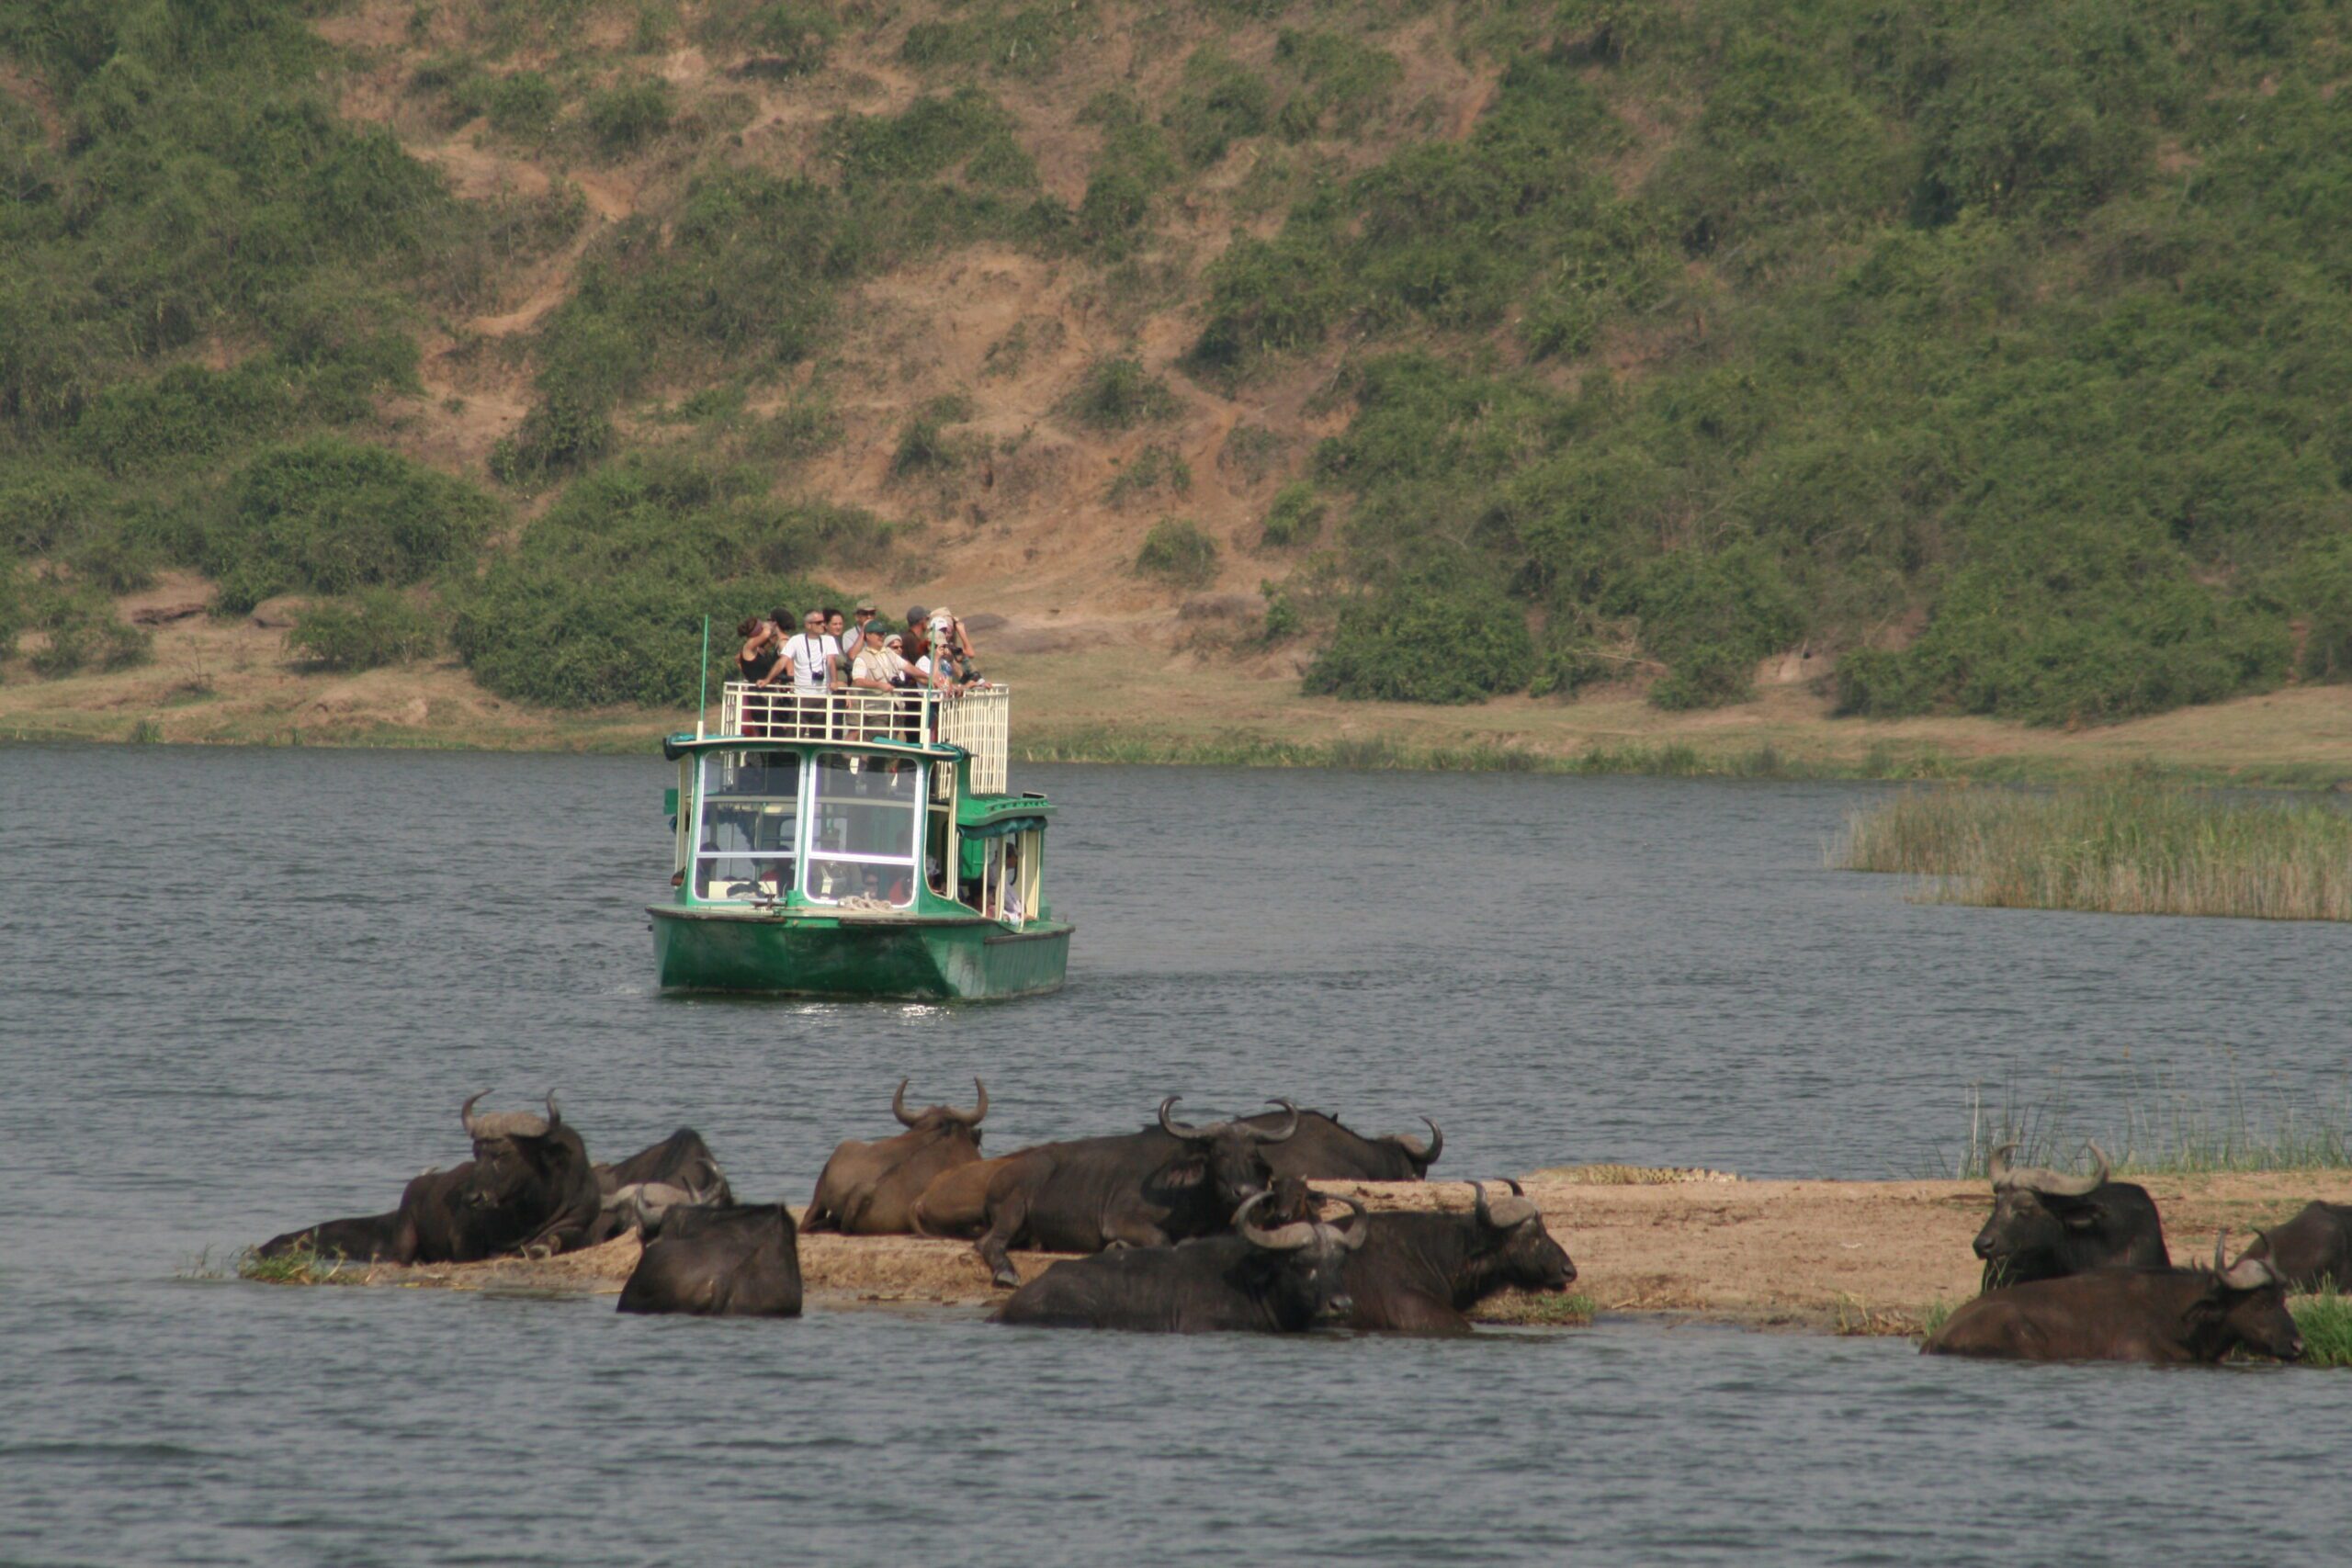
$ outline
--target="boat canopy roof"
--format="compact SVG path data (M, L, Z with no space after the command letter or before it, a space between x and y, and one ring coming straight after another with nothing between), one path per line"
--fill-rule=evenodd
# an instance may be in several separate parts
M957 833L965 839L986 839L1044 827L1054 808L1052 803L1041 794L965 795L957 801L956 824Z
M696 736L682 732L664 737L662 747L665 759L674 761L683 757L716 750L811 750L847 751L949 761L960 759L967 754L963 748L948 744L902 741L873 738L863 739L790 739L734 735Z

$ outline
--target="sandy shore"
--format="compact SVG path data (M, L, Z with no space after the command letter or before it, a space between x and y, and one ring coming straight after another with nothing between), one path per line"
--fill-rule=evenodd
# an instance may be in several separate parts
M1648 1186L1598 1186L1537 1174L1525 1186L1580 1270L1575 1290L1605 1313L1666 1313L1754 1325L1853 1333L1914 1333L1924 1309L1974 1294L1979 1269L1969 1247L1990 1206L1983 1182L1715 1181ZM910 1237L854 1237L803 1235L800 1258L811 1309L876 1302L982 1307L1000 1297L967 1243ZM2216 1229L2228 1229L2233 1251L2312 1198L2352 1202L2352 1170L2144 1178L2162 1213L2177 1263L2209 1258ZM616 1294L640 1253L634 1236L557 1259L341 1270L338 1282L469 1290ZM1357 1196L1375 1209L1466 1209L1470 1191L1462 1181L1320 1184L1326 1190ZM1504 1295L1478 1315L1494 1322L1547 1317L1542 1304ZM1023 1279L1035 1277L1056 1255L1014 1254Z

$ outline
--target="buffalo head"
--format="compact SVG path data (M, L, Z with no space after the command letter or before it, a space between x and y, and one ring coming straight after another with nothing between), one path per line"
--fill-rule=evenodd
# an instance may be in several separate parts
M1253 1195L1240 1205L1235 1219L1236 1229L1254 1248L1280 1257L1278 1284L1296 1322L1344 1321L1352 1315L1355 1307L1344 1285L1346 1258L1369 1238L1364 1205L1350 1197L1339 1200L1350 1208L1351 1216L1344 1228L1320 1220L1315 1195L1294 1179L1284 1179L1269 1190ZM1302 1217L1263 1228L1256 1223L1261 1212L1301 1213Z
M2088 1145L2096 1169L2082 1178L2043 1168L2012 1167L2007 1156L2017 1145L1996 1147L1987 1164L1995 1200L1991 1214L1974 1240L1973 1250L1984 1264L1985 1288L2063 1276L2090 1268L2125 1264L2133 1239L2106 1201L2110 1165L2097 1145Z
M1513 1196L1490 1205L1482 1182L1473 1182L1475 1215L1486 1243L1499 1254L1501 1281L1523 1290L1563 1292L1577 1277L1577 1269L1562 1246L1551 1236L1537 1208L1516 1180L1506 1181Z
M895 1118L909 1130L937 1130L949 1127L959 1127L968 1131L973 1144L977 1145L981 1140L980 1124L989 1110L989 1098L983 1083L976 1076L977 1104L967 1111L947 1105L933 1105L919 1112L909 1112L904 1098L910 1079L903 1077L894 1095L892 1109Z
M2286 1362L2300 1359L2304 1348L2301 1336L2285 1303L2286 1283L2264 1260L2243 1257L2233 1267L2226 1265L2225 1235L2217 1235L2211 1278L2205 1294L2188 1309L2191 1334L2219 1335L2231 1348L2239 1346Z
M1181 1098L1170 1095L1158 1108L1160 1129L1185 1145L1184 1152L1160 1172L1159 1180L1170 1187L1197 1186L1204 1181L1212 1183L1221 1207L1236 1210L1250 1199L1266 1191L1274 1178L1262 1152L1262 1145L1284 1142L1295 1133L1299 1122L1296 1106L1285 1099L1270 1101L1288 1112L1287 1123L1279 1129L1256 1128L1238 1120L1220 1121L1203 1127L1170 1120L1170 1111Z

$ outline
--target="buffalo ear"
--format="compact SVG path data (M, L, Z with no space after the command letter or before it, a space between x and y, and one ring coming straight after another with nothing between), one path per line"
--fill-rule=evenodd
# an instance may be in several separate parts
M1169 1187L1182 1188L1197 1186L1206 1179L1208 1172L1205 1159L1198 1156L1186 1158L1163 1168L1161 1178L1163 1184Z
M2086 1232L2097 1228L2102 1216L2096 1204L2067 1205L2060 1213L2061 1224L2069 1231Z

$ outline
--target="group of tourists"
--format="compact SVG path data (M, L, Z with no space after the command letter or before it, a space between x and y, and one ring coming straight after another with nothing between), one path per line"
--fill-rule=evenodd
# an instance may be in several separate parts
M879 620L871 603L855 607L854 623L832 606L808 610L797 634L786 631L794 624L789 612L781 608L744 620L737 629L743 641L737 659L738 679L760 688L786 685L802 694L863 690L886 692L926 687L956 694L987 683L977 668L975 649L963 622L948 608L910 607L902 630L891 630Z

